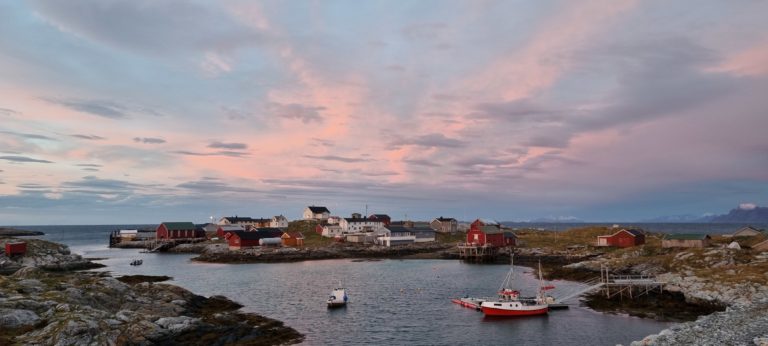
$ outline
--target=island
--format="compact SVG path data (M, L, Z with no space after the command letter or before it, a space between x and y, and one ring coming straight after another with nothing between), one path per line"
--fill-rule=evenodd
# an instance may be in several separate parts
M13 228L4 227L0 227L0 236L10 237L31 236L38 236L45 235L45 232L36 231L32 231Z

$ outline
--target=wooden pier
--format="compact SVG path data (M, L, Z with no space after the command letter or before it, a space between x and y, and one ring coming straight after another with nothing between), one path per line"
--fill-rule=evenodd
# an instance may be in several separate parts
M602 293L609 299L618 296L622 299L626 296L631 299L643 296L653 292L662 293L665 282L658 281L656 277L652 275L620 275L610 274L607 267L601 268Z
M499 247L492 246L487 244L482 245L471 243L460 243L457 245L459 252L459 258L465 260L476 261L480 262L487 261L493 261L499 253Z
M587 286L570 292L564 292L554 295L555 301L559 303L578 297L584 294L598 290L608 298L613 298L617 296L621 299L627 298L632 299L638 298L653 292L662 293L666 282L660 281L653 275L623 275L611 274L607 267L601 267L601 275L590 280L581 283Z

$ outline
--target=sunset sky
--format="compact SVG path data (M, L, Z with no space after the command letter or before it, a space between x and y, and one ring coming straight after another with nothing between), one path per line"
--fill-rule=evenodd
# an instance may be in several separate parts
M265 217L280 214L297 219L305 205L326 205L335 216L364 211L389 214L395 219L429 219L439 216L525 220L547 217L573 217L590 221L631 221L666 215L724 213L742 203L768 205L768 1L570 1L143 1L4 1L0 3L0 225L154 223L165 221L205 222L226 215Z

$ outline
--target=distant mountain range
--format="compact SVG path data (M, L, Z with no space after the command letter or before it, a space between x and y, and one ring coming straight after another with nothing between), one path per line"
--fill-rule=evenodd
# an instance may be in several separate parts
M709 223L768 223L768 207L761 207L750 204L743 204L737 208L730 210L727 214L717 215L706 215L702 216L690 215L680 215L666 216L645 220L642 222L683 223L694 223L698 222Z

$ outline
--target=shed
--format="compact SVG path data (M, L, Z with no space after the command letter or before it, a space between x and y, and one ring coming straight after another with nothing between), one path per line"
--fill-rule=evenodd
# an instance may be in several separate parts
M662 248L703 248L709 246L710 236L706 234L697 234L682 233L678 234L670 234L666 236L662 239Z
M11 242L7 242L5 245L5 253L7 257L20 256L25 256L27 249L27 243L22 241L15 241Z
M747 226L741 228L732 234L733 237L749 237L761 235L763 234L763 231L751 226Z
M197 227L191 222L164 222L159 225L156 231L156 235L157 239L186 239L205 238L205 231Z
M610 246L623 248L641 245L645 243L645 235L642 231L634 229L621 229L613 234L600 236L597 237L597 246Z
M236 231L229 231L231 232L226 232L225 236L230 250L236 250L241 249L246 247L250 247L259 246L259 241L263 238L264 234L258 234L258 232Z
M304 235L300 232L284 232L281 237L283 246L301 247L304 246Z

